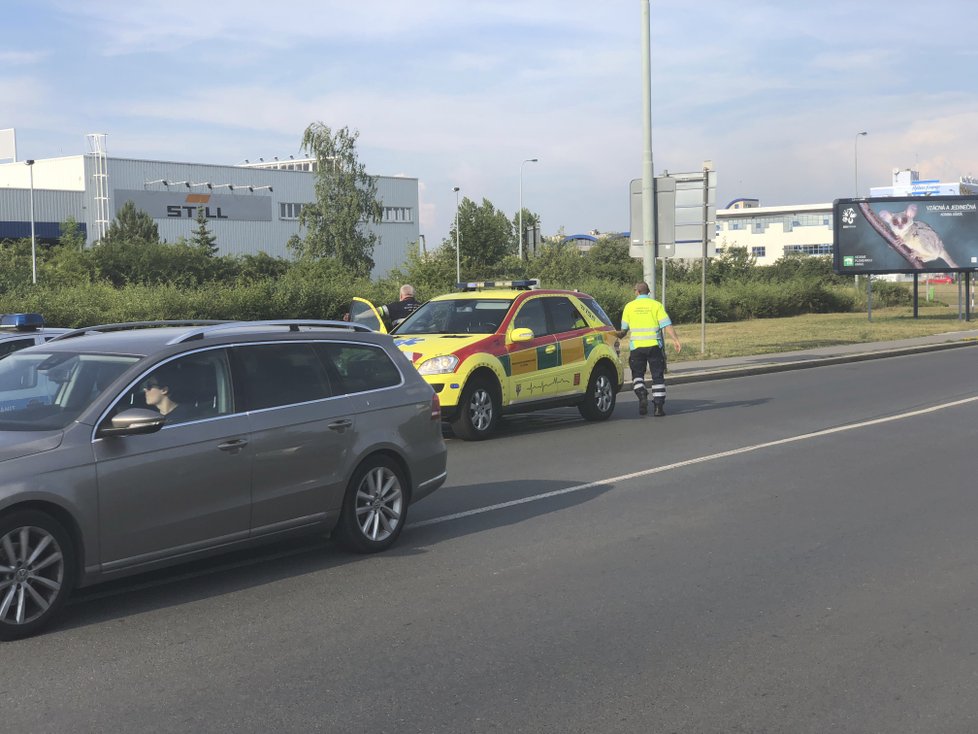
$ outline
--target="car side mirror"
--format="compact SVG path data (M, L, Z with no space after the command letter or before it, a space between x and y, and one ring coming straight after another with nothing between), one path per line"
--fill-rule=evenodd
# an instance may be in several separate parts
M140 408L133 408L121 412L112 418L109 424L103 424L96 437L123 436L149 434L159 431L165 424L166 417L156 411Z
M532 330L528 328L515 328L510 333L510 338L512 342L525 342L530 341L534 338L534 334Z

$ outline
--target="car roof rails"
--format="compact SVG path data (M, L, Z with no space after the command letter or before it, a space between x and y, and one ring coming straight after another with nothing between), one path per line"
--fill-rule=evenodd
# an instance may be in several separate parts
M473 281L456 283L455 287L457 291L467 292L490 289L500 289L529 290L539 288L539 279L524 279L520 280L490 281Z
M344 321L304 319L264 320L243 321L237 320L166 320L114 323L89 326L73 330L53 337L50 342L81 336L87 334L144 329L156 327L177 327L181 326L196 327L172 339L167 343L174 344L202 338L206 335L223 330L275 326L288 327L290 331L300 331L302 327L343 329L359 332L371 332L372 330L364 325Z
M47 341L52 342L94 333L102 333L168 326L193 326L214 325L228 323L224 320L166 320L111 323L84 327L60 334Z
M372 329L362 324L352 322L333 320L295 319L277 320L231 321L209 324L180 335L169 341L168 344L176 344L203 338L217 332L233 329L243 329L273 326L288 327L289 332L300 332L303 327L310 328L316 328L343 329L358 332L373 333Z

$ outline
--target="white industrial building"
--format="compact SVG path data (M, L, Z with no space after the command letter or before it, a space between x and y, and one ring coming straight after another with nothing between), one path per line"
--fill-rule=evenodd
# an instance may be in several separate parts
M315 161L310 159L273 161L230 165L140 160L109 157L105 151L104 135L90 135L88 154L36 160L30 165L24 160L0 164L0 240L30 237L32 218L36 237L43 243L58 240L61 223L71 218L79 223L90 246L103 235L121 207L129 200L154 219L162 239L170 243L192 235L198 210L203 208L220 255L268 254L274 257L292 257L286 245L292 235L302 235L297 217L303 205L314 202ZM383 206L382 222L362 225L378 237L372 256L375 262L374 277L381 277L404 262L410 246L419 240L419 191L417 178L376 176L377 195Z
M760 207L755 199L740 199L728 204L727 209L717 210L717 222L716 247L718 253L729 248L744 248L755 257L758 265L769 265L787 254L816 255L831 255L833 239L832 216L832 204L808 204L792 206Z

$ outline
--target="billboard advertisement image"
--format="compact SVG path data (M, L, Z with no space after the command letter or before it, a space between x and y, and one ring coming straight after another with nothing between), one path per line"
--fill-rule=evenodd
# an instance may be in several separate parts
M834 202L834 268L839 274L918 273L961 271L978 269L978 197L972 196L916 197L857 199L839 199Z

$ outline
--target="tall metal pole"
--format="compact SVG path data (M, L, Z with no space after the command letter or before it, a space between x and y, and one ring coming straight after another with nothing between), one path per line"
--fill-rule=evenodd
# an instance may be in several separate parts
M522 215L523 211L522 196L523 166L528 162L538 162L537 158L523 160L520 166L519 204L518 223L519 230L518 235L518 257L522 262L523 256L523 232Z
M868 135L867 131L857 132L854 138L854 186L855 188L854 195L857 199L859 196L858 173L858 143L859 137Z
M35 225L34 198L33 171L34 160L30 159L25 162L29 169L30 189L30 220L31 242L32 268L32 283L36 285L37 281L36 246Z
M701 264L701 353L705 354L706 350L706 278L709 232L709 176L713 164L709 161L704 161L703 168L703 218Z
M456 251L457 279L456 283L461 283L460 268L460 247L459 218L459 195L460 187L456 186L452 188L456 195L456 215L455 219Z
M651 71L650 48L650 0L641 0L642 10L642 51L643 73L643 136L644 142L642 200L643 246L643 268L644 278L650 288L650 297L655 298L655 248L653 224L655 220L653 185L653 172L651 126Z

